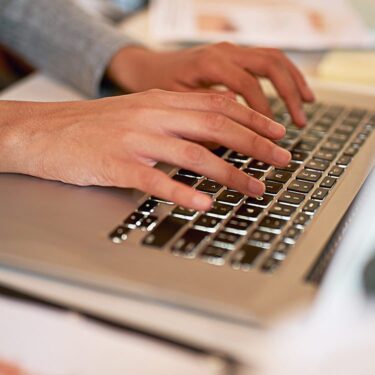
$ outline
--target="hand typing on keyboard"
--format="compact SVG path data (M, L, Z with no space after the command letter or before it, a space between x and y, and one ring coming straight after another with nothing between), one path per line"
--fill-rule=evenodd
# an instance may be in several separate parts
M185 91L218 92L209 87L216 84L222 84L228 89L227 94L233 98L237 93L243 96L251 108L271 118L272 114L269 103L258 82L257 77L266 77L272 82L279 94L285 101L288 109L295 123L300 126L305 125L306 119L302 106L302 102L310 102L314 100L313 94L302 75L294 64L280 51L275 49L242 47L227 42L176 51L158 52L134 46L124 48L115 55L109 65L108 76L120 86L131 92L137 92L155 88L173 91Z
M0 102L2 117L0 121L0 171L29 174L35 176L84 186L93 185L136 188L186 207L198 210L209 210L212 201L208 193L219 191L224 185L250 196L258 196L264 193L264 184L213 153L199 143L204 142L214 142L237 151L233 154L237 159L248 155L260 160L258 164L262 169L262 162L280 167L288 165L291 156L289 152L270 140L280 140L286 132L283 126L226 96L209 93L178 93L156 90L146 92L98 100L64 103ZM160 161L175 165L211 179L201 183L196 190L191 187L195 182L194 175L173 179L151 166Z

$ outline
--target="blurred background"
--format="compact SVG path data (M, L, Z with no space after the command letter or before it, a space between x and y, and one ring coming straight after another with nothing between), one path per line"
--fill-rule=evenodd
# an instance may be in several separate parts
M374 49L375 43L375 0L369 0L251 0L72 0L91 14L116 26L125 24L141 13L147 13L148 35L137 35L143 42L151 38L154 45L160 45L162 49L195 44L215 42L225 40L246 45L257 45L281 48L286 51L302 52L305 63L311 60L316 68L316 54L324 52L324 60L318 55L319 65L316 73L323 79L344 80L354 83L375 84L375 73L371 74L375 61ZM0 90L8 86L31 72L33 68L0 46ZM356 68L359 63L364 68L366 75ZM343 60L342 51L346 53Z

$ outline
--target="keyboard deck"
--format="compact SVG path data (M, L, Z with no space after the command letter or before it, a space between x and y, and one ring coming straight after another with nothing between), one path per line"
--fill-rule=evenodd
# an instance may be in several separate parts
M149 195L142 204L118 226L109 235L110 240L117 244L123 244L130 240L134 231L144 231L141 242L146 247L167 251L172 254L201 260L217 266L227 265L238 270L258 269L262 272L275 272L282 264L306 228L314 219L315 213L320 210L325 200L375 127L375 114L362 109L317 103L305 105L308 124L303 130L292 124L291 118L280 99L270 98L271 104L277 121L286 127L286 136L277 144L291 151L292 159L288 166L281 168L275 168L262 162L223 147L213 151L217 155L250 175L265 182L266 192L262 197L254 198L245 196L216 182L189 170L179 169L172 172L172 178L178 181L210 195L214 201L212 208L205 213L185 208ZM168 208L168 213L160 218L157 212L161 205Z

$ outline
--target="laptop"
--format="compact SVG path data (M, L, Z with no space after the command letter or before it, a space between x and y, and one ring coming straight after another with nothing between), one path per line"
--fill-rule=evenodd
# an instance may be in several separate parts
M320 89L318 102L305 107L310 124L300 131L292 123L283 103L275 97L269 97L276 119L286 126L287 134L280 144L292 152L292 160L286 168L276 169L250 157L221 147L213 152L247 173L264 181L267 187L264 196L258 199L247 197L193 172L165 165L157 166L175 179L213 196L215 203L208 213L195 212L134 190L93 187L80 187L20 175L0 174L1 226L0 262L4 267L41 274L67 283L98 289L126 297L166 306L254 327L266 326L297 305L312 303L333 254L326 247L335 229L375 164L375 108L371 96Z

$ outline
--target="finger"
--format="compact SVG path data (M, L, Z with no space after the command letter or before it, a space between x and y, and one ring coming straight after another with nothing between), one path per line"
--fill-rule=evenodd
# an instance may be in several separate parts
M278 50L272 50L275 55L280 57L284 62L286 67L288 68L296 83L299 91L304 101L311 102L315 100L314 94L312 90L308 84L302 73L294 63L283 53Z
M249 71L260 76L269 78L274 86L279 95L283 98L294 121L297 125L302 126L306 124L306 117L304 111L303 112L302 99L299 90L295 81L289 70L285 65L282 59L272 56L272 60L269 55L263 53L254 55L249 53L251 50L246 51L242 50L239 54L241 54L242 64Z
M200 145L184 140L165 136L158 136L149 134L143 137L143 142L147 147L141 151L142 157L149 158L192 170L198 173L250 196L258 196L263 194L265 189L264 184L258 180L249 176L218 157L204 147ZM158 146L163 144L163 147Z
M253 130L259 134L268 138L275 140L281 139L285 134L285 127L279 124L265 116L260 114L252 109L224 96L215 94L187 93L183 93L163 92L159 99L162 104L169 106L168 111L165 112L164 117L159 120L166 124L169 123L173 117L170 112L170 107L178 109L198 111L206 111L221 114L246 127ZM146 124L151 120L146 118L142 121ZM153 126L150 122L149 126ZM188 123L186 126L190 126Z
M123 164L119 163L117 170L117 186L122 187L128 187L135 188L179 205L197 210L204 211L208 210L212 206L212 201L210 197L172 179L164 173L156 169L137 163L128 166L126 175L124 172L125 169ZM129 182L129 172L131 168L131 182Z
M212 94L216 94L224 96L231 99L236 100L237 95L236 94L236 93L230 90L220 90L212 88L198 87L192 87L186 86L182 84L176 84L173 88L174 91L181 92L199 93Z
M204 76L214 84L219 83L224 84L229 89L243 96L248 104L250 106L255 110L265 115L270 118L274 118L267 99L257 79L241 68L230 62L227 58L222 58L219 54L216 59L202 68Z
M198 142L213 142L222 145L239 152L253 157L257 159L276 166L284 166L288 164L291 156L289 152L251 130L244 127L223 115L214 113L194 111L176 111L172 117L178 118L178 122L165 121L165 126L166 134L173 134L178 137L186 138Z

